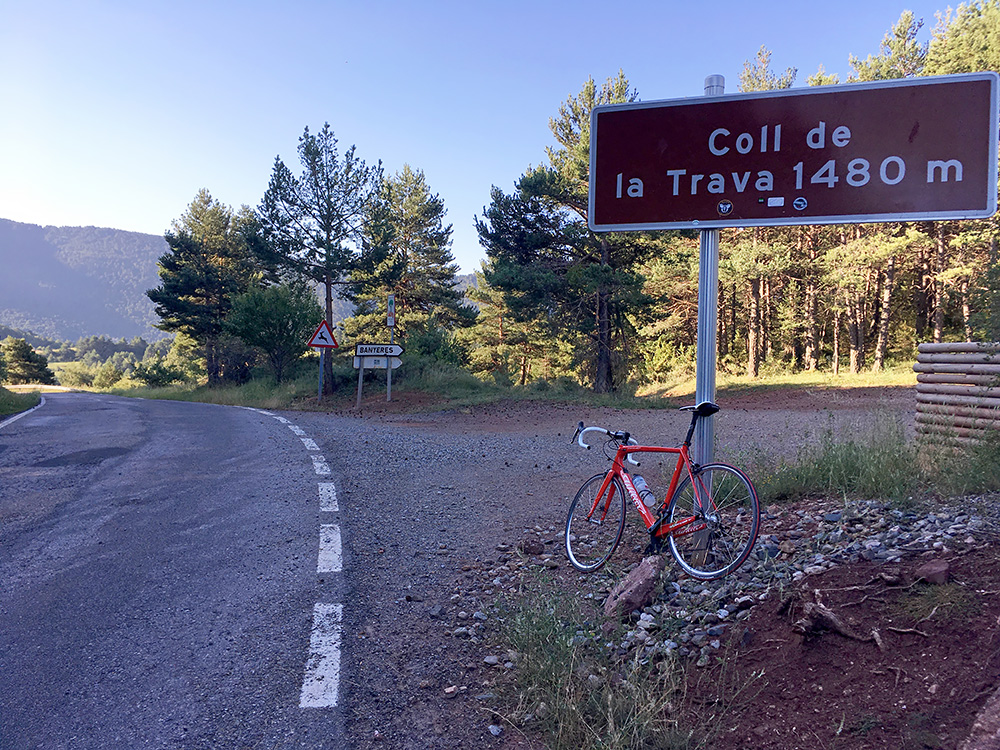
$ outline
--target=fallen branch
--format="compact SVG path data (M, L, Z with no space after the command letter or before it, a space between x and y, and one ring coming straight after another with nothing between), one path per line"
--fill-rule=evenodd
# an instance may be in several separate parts
M847 625L831 610L820 602L805 602L803 606L803 616L793 624L792 629L804 635L814 634L823 630L830 630L850 639L865 642L871 641L872 637L864 637L857 634Z
M896 633L905 634L915 634L920 635L924 637L930 637L929 634L914 628L907 628L907 629L892 627L891 626L886 629Z

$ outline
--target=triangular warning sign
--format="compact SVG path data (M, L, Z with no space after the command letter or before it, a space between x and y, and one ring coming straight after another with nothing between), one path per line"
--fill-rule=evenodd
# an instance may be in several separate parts
M327 322L324 320L319 325L308 342L307 346L311 347L326 348L339 348L339 347Z

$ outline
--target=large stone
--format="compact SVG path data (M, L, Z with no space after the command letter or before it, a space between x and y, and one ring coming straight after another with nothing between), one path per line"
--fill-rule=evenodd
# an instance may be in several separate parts
M612 589L604 604L604 613L607 618L620 618L629 614L634 610L645 608L652 600L654 591L667 562L661 554L645 558L645 559Z
M943 585L948 582L950 573L950 567L948 561L941 559L927 562L916 569L915 574L918 580L922 579L931 584Z
M960 750L1000 750L1000 690L997 690L987 701L974 722L968 738L958 746Z

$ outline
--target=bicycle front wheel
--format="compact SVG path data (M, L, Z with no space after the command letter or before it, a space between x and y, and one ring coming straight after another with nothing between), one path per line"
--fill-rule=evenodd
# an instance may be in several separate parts
M753 485L742 471L726 464L711 464L700 467L694 474L694 484L687 476L679 485L669 503L667 513L670 525L681 524L667 537L670 551L680 567L692 577L703 580L711 580L728 575L744 563L751 553L758 535L760 523L759 501Z
M624 488L617 477L613 478L604 493L599 492L608 474L596 475L585 482L577 493L570 507L565 530L565 546L568 557L573 567L586 572L595 571L605 564L620 542L624 528L626 504Z

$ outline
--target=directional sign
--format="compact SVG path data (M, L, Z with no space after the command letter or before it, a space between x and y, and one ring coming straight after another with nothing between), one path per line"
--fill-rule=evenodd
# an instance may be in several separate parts
M306 346L320 348L339 348L339 347L329 326L325 320L319 324Z
M401 360L397 357L380 357L366 356L360 357L356 356L354 359L354 368L359 369L363 366L364 369L397 369L401 364Z
M594 231L696 228L978 218L994 215L997 205L998 75L981 73L596 107L592 115L589 224Z
M394 344L357 344L355 348L355 357L364 357L368 356L385 357L397 357L402 354L404 350L401 346Z

